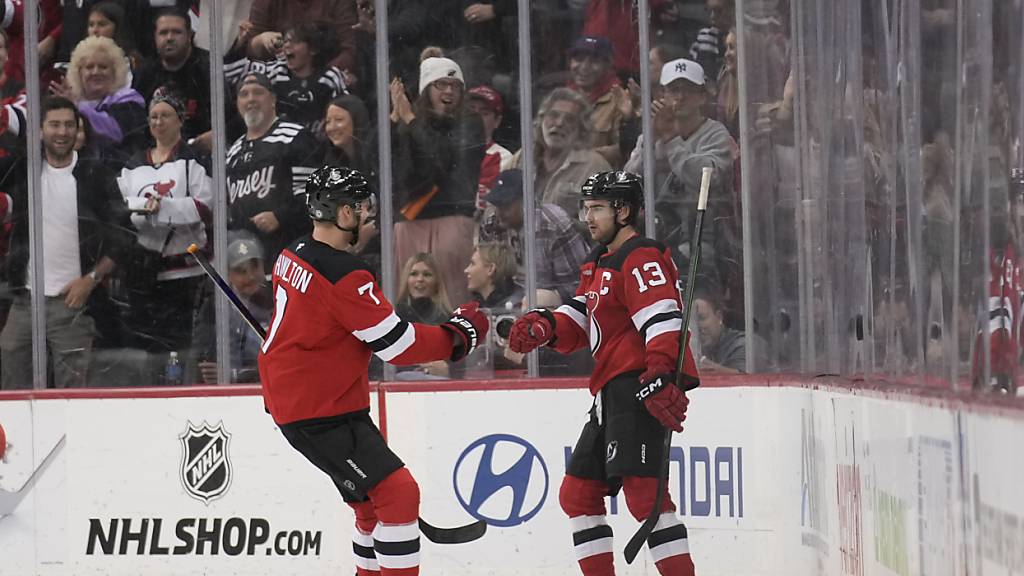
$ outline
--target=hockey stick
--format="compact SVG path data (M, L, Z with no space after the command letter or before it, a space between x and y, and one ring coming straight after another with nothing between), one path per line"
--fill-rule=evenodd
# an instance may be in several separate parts
M224 280L219 273L215 270L196 244L191 244L187 250L197 261L206 273L227 298L261 340L266 340L266 332L234 291ZM480 538L486 533L487 525L484 521L477 521L464 526L449 528L438 528L419 518L419 526L422 533L432 542L439 544L457 544L470 542Z
M228 299L254 332L259 336L261 340L265 340L266 336L265 330L252 314L234 291L225 281L212 265L196 244L192 244L187 248L188 253L192 255L205 272Z
M679 351L676 363L676 373L677 383L682 376L686 350L689 336L689 324L692 308L692 296L699 265L703 221L706 210L708 192L713 169L705 166L702 171L690 268L683 297L684 310L680 338ZM624 553L627 563L632 563L651 534L661 514L660 510L668 482L672 433L672 429L666 429L664 437L662 458L654 506L642 525L627 543Z
M463 526L450 528L441 528L433 526L428 523L421 518L418 521L421 533L425 535L431 542L438 544L456 544L467 543L479 539L486 533L487 527L487 523L481 520Z

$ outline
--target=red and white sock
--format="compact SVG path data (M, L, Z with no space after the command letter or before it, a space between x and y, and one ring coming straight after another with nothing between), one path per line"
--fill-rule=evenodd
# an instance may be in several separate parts
M574 553L584 576L614 576L613 535L612 529L607 523L604 515L570 517L574 549Z
M380 570L374 549L373 532L377 524L377 518L370 501L350 504L356 514L355 529L353 536L353 556L356 569L356 576L380 576Z
M601 481L592 480L566 475L563 479L559 494L560 507L569 516L572 533L574 553L584 576L614 576L614 560L612 544L613 536L611 527L607 524L604 498L608 492L607 484Z
M687 531L685 526L676 516L675 511L670 511L662 514L647 540L649 552L661 576L695 576L694 567L689 551Z
M420 546L418 521L406 524L394 525L379 523L373 533L374 549L379 566L381 576L415 576L419 574L419 558Z
M380 576L417 576L419 571L420 533L418 523L418 514L420 499L420 494L418 486L408 469L403 467L388 476L369 491L368 496L373 505L378 522L372 532L374 552L380 569Z

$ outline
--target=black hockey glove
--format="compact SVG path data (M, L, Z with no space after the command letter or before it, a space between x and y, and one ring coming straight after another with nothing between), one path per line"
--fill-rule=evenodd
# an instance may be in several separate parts
M453 334L453 349L450 361L456 361L461 360L474 351L480 343L484 341L489 328L489 322L487 316L479 310L478 302L471 302L462 305L454 311L452 317L440 326Z

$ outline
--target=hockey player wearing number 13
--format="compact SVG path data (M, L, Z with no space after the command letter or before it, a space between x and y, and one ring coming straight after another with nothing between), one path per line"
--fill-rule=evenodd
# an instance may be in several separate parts
M553 311L533 310L518 320L510 331L509 344L514 351L526 353L544 344L566 354L589 344L596 363L589 387L595 398L588 420L574 449L560 491L560 505L570 519L575 555L584 576L614 576L611 527L606 523L604 497L624 491L627 507L638 521L646 520L655 502L666 427L681 432L688 401L684 390L676 385L675 371L682 320L680 300L676 286L677 272L666 247L637 233L634 224L644 203L641 179L630 172L595 173L581 186L580 219L588 225L592 239L600 244L581 266L580 282L575 298ZM661 576L692 576L694 572L685 527L678 519L671 498L664 494L658 522L646 543ZM687 345L681 381L687 391L699 385L699 376Z
M272 269L276 308L258 360L266 407L290 444L330 477L355 514L354 557L358 575L402 576L419 574L419 486L399 458L388 447L369 415L368 365L372 353L392 364L409 365L438 360L458 360L471 353L487 334L488 322L475 303L462 305L449 320L437 327L400 321L365 263L346 249L356 243L360 224L372 214L373 196L367 181L358 171L327 166L314 172L306 182L307 203L314 225L312 234L300 238L282 251Z

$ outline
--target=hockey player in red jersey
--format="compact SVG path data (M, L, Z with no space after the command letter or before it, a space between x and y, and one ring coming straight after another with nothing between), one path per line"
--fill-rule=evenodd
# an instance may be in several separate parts
M1024 169L1011 170L1009 202L1005 211L994 210L990 234L992 249L989 255L989 279L988 305L979 319L980 323L987 323L987 343L985 327L979 325L975 338L974 353L972 359L972 382L974 389L1016 395L1020 393L1020 367L1024 358L1024 268L1020 253L1024 240L1021 219L1024 215ZM984 369L986 362L988 366L988 381Z
M418 485L401 460L388 447L369 415L368 365L372 353L392 364L407 365L439 360L459 360L474 350L487 334L488 322L475 303L463 305L441 326L414 324L400 320L377 284L366 263L346 249L356 242L359 225L372 208L373 195L363 175L351 169L324 167L311 174L306 185L308 209L314 224L312 234L301 237L281 252L273 268L275 311L258 361L266 407L290 444L330 477L357 517L353 545L358 576L419 574Z
M675 371L682 320L681 305L676 285L677 271L664 245L639 235L634 227L644 200L640 177L622 171L594 174L583 184L579 218L588 225L592 239L600 244L582 265L576 297L556 310L533 310L518 320L510 332L509 345L516 352L526 353L544 344L566 354L589 344L596 363L589 387L595 397L590 416L575 447L560 489L560 505L569 518L576 557L584 576L613 576L612 528L606 523L604 497L623 490L629 512L639 521L646 519L655 503L665 427L681 432L688 401L684 390L677 386ZM658 522L647 541L649 549L660 575L685 576L694 574L685 527L677 517L670 496L665 493ZM687 391L699 385L699 376L687 346L682 381Z

